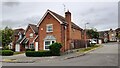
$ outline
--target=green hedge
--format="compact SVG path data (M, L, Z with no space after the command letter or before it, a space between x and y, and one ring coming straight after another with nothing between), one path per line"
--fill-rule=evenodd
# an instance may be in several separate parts
M27 57L37 57L50 56L60 56L60 50L62 46L61 43L56 43L58 42L51 44L49 48L51 50L47 51L40 51L28 50L30 49L26 50L26 53L25 53Z
M27 57L40 57L47 56L51 56L51 52L49 51L26 51L26 53L25 53Z
M3 57L4 56L10 56L14 54L15 53L11 50L3 50L1 52Z

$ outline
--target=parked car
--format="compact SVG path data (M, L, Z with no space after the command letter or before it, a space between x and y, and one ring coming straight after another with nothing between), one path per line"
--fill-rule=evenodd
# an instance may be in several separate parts
M96 44L97 44L97 39L90 39L90 44L93 44L91 43Z

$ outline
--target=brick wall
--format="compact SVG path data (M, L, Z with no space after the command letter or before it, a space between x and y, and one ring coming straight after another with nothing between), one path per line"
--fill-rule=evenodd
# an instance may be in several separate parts
M39 50L43 50L44 46L44 38L48 35L52 35L56 38L56 42L62 43L61 42L61 26L59 22L53 17L48 13L42 22L39 26L39 30L38 28L39 32L38 30L39 34L38 32L39 38L38 37L39 41L38 39L39 42ZM53 24L53 32L49 33L46 32L46 24Z
M36 35L30 27L30 25L27 30L25 35L27 39L28 37L29 39L28 46L29 48L30 43L32 43L34 39L36 36ZM30 38L30 33L33 33L33 38Z

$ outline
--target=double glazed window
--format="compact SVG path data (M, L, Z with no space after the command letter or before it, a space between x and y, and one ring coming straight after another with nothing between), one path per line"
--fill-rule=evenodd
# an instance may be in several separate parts
M29 48L32 49L34 49L34 45L35 44L31 43Z
M45 40L44 43L44 50L49 50L49 46L54 43L55 43L55 40Z
M46 32L53 32L53 24L47 24L46 27Z

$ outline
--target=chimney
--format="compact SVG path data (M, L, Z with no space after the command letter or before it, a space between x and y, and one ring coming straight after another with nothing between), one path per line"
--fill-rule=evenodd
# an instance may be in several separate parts
M71 44L71 24L72 26L71 21L71 12L70 14L69 9L66 13L65 11L65 19L68 25L67 28L66 36L67 34L67 48L69 51Z

